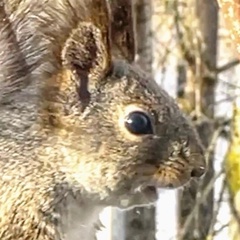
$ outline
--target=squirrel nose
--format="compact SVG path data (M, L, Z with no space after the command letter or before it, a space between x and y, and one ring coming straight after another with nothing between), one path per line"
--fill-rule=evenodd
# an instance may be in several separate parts
M203 176L205 174L206 170L207 169L203 166L198 166L200 167L193 168L192 172L191 173L191 177L195 178L199 178Z

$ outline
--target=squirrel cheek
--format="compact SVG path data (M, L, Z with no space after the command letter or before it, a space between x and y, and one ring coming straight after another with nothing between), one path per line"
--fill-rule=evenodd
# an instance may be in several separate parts
M159 188L177 188L185 184L191 179L190 172L188 171L183 171L183 170L179 168L179 169L175 166L160 166L158 170L155 173L152 178L154 185Z

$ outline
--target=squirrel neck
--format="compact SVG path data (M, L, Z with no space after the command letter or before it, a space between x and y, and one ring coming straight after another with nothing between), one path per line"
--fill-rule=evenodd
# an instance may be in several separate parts
M99 214L103 207L92 205L84 202L84 204L72 195L69 194L57 207L59 216L59 221L56 229L60 237L60 239L65 240L71 239L72 240L79 240L79 236L81 236L81 240L91 240L95 239L95 235L96 231L95 226L98 219Z

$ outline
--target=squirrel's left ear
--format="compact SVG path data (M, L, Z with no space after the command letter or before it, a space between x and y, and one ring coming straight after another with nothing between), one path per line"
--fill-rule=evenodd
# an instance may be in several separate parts
M110 43L108 35L108 32L103 32L102 30L91 23L80 23L76 29L72 33L66 42L62 52L62 58L63 64L66 68L71 70L76 78L82 83L86 78L93 83L101 81L111 68L111 54Z
M109 10L107 1L103 0L94 0L94 3L89 10L91 17L91 22L82 22L74 29L64 45L62 52L62 58L63 66L71 71L72 79L78 87L79 100L86 106L90 100L89 85L94 86L98 83L105 80L104 79L109 72L112 64L111 49L110 34L111 28L110 30Z

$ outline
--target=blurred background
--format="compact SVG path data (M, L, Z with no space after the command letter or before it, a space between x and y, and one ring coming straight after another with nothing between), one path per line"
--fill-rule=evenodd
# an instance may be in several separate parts
M240 240L240 64L236 41L237 37L240 37L240 0L189 0L126 0L126 4L132 3L131 13L134 23L136 48L135 61L147 72L175 99L183 110L193 121L206 148L206 156L209 168L204 178L199 182L193 181L179 190L159 190L159 200L155 206L142 208L136 208L126 212L111 208L107 208L101 213L100 218L104 226L98 233L98 240ZM123 3L123 0L108 0Z

